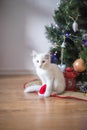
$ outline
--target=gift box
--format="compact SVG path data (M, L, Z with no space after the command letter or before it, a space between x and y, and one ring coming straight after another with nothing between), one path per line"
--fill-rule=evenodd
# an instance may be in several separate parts
M66 90L72 91L76 91L76 80L77 74L72 67L67 67L65 70L64 75L66 83Z

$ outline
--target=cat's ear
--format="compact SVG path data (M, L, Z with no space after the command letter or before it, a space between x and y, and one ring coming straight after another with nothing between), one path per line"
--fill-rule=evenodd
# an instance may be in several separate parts
M37 52L33 50L32 52L32 56L35 57L37 56Z
M45 56L46 59L50 59L50 53L47 53Z

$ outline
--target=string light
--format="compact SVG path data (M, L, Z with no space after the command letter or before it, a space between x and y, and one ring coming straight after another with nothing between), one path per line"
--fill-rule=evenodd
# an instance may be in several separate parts
M58 9L60 5L60 0L58 0L57 5Z

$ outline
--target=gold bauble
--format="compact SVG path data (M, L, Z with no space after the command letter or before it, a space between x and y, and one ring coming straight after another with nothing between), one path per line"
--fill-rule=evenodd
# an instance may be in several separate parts
M73 66L74 70L78 72L82 72L85 71L86 67L83 59L82 58L78 58L80 59L75 60L73 64Z

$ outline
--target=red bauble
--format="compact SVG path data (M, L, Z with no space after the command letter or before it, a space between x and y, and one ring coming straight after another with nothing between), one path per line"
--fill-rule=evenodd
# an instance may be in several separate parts
M78 72L82 72L85 71L86 67L85 66L84 60L82 58L78 58L80 59L75 60L73 64L73 66L74 70Z

